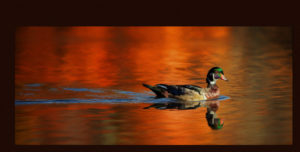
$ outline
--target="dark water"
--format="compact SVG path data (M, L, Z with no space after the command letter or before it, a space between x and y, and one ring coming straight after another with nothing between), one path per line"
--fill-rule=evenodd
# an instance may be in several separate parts
M34 144L65 144L88 145L106 144L185 145L255 145L292 144L292 62L291 29L284 27L21 27L16 32L15 74L15 143L21 145ZM204 79L209 69L214 66L218 66L222 68L229 82L218 81L222 96L218 100L182 103L173 99L155 99L154 94L142 86L141 83L154 84L158 83L175 84L190 84L206 86ZM217 118L221 118L224 123L223 128L216 130L209 126L206 114L214 108Z

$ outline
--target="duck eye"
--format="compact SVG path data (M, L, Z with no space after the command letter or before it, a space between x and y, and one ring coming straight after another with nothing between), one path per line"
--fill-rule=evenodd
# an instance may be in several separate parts
M218 79L221 77L219 73L215 73L215 78Z

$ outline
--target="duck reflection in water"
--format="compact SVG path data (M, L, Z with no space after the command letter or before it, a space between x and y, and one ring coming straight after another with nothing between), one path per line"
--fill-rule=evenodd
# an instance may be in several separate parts
M216 101L197 101L199 102L191 101L184 101L172 102L160 103L156 103L144 108L145 109L154 108L162 110L169 109L187 110L192 109L196 109L200 107L206 107L207 109L207 111L205 115L209 127L215 130L222 129L224 124L224 123L223 119L219 118L218 118L216 113L219 108L219 102L218 100Z
M223 119L219 118L218 118L216 113L219 108L219 101L210 101L208 104L207 108L206 117L207 122L209 126L213 129L222 129L224 124L224 123Z

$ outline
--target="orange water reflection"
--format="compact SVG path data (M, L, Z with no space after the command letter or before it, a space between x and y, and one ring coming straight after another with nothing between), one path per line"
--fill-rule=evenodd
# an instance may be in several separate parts
M56 106L48 105L32 105L29 110L28 107L17 107L18 111L23 112L17 114L17 118L16 131L25 130L29 127L38 128L38 130L31 130L16 134L16 144L20 144L24 143L31 144L103 144L107 142L109 144L124 144L132 142L132 144L173 144L177 145L188 144L198 144L201 137L201 143L209 144L211 139L205 130L209 129L203 117L205 114L205 109L194 111L173 111L141 110L141 108L146 106L149 104L133 104L120 108L123 105L103 104L69 104L67 105ZM198 119L197 123L189 121L192 117L197 117ZM128 132L135 132L135 134L125 134ZM28 138L36 140L28 142ZM33 136L28 136L28 134L36 134ZM106 132L110 137L105 137ZM26 117L31 119L25 119ZM58 138L62 140L57 140ZM99 140L94 140L96 138Z
M211 28L205 27L198 28L192 27L91 27L68 27L64 28L46 27L25 27L18 30L16 38L16 85L22 85L28 83L35 83L50 84L58 86L111 87L125 87L134 90L141 90L140 84L143 82L150 83L190 83L189 77L192 73L186 72L190 67L194 66L191 60L197 60L203 64L204 69L198 68L193 74L199 74L199 77L204 77L207 69L206 63L202 60L216 60L210 56L210 51L222 55L227 51L225 45L230 28L226 27ZM199 42L206 41L211 38L222 38L223 45L210 43L212 48L203 48ZM198 50L204 49L205 51ZM209 62L214 63L214 61Z
M46 84L50 87L59 88L59 87L118 88L118 89L140 91L145 89L141 87L141 83L169 83L184 84L198 82L194 80L190 80L191 77L204 77L208 69L206 60L211 60L211 63L218 62L210 54L224 54L227 50L225 45L228 38L229 27L219 27L215 28L205 27L91 27L67 27L63 28L53 27L25 27L19 29L16 36L16 92L23 91L22 85L29 83L35 83ZM185 143L196 144L195 140L190 137L199 134L203 137L206 130L200 128L207 127L203 116L204 114L197 111L187 112L170 112L140 111L133 109L129 109L126 113L130 119L125 121L131 124L129 129L139 132L144 132L144 135L135 137L136 141L146 144L148 143L161 144L159 138L164 138L168 144L181 144ZM75 130L79 130L79 134L74 132L75 136L80 136L86 140L85 136L92 136L92 134L80 132L84 127L86 131L88 128L81 123L87 123L87 118L94 116L90 114L86 115L79 113L73 113L76 120L64 123L44 124L37 120L31 120L30 125L40 124L44 126L52 126L52 129L59 130L66 130L70 129L68 123L73 124L77 124ZM40 115L47 119L54 121L59 117L63 117L67 113L57 113L55 109L46 108L41 111L36 111L28 114L33 116ZM44 98L49 99L56 98L61 99L71 97L76 98L80 98L80 93L70 96L66 93L57 95L42 89L35 97L30 96L31 99L39 99ZM202 118L204 123L196 123L192 122L179 124L184 120L192 116ZM216 38L220 38L220 44L214 44L208 41ZM27 96L16 94L16 99L26 99ZM195 60L203 64L200 68L196 67ZM154 124L159 124L160 128L152 130ZM207 143L211 138L203 138L202 142ZM69 106L64 111L69 111L75 107ZM22 139L19 135L17 143L22 143ZM169 120L166 122L160 117L164 117ZM187 72L193 67L193 73ZM189 129L190 125L198 129ZM22 126L17 125L17 130ZM86 108L80 107L82 111ZM51 112L51 116L46 114ZM100 118L104 118L100 116L94 115ZM76 143L76 138L72 143ZM132 118L136 120L131 122ZM87 141L88 144L93 141ZM208 43L211 47L207 47Z
M116 97L112 89L139 92L149 91L141 85L142 83L193 84L205 86L204 81L198 78L206 78L207 70L214 66L219 66L223 68L229 83L217 82L221 89L221 94L228 96L232 99L220 108L220 114L229 120L225 122L224 131L215 132L209 128L205 119L206 109L201 108L194 110L146 110L142 108L150 105L145 103L133 104L60 104L16 106L16 144L23 144L247 144L274 143L282 144L291 143L292 131L292 91L291 48L284 48L285 44L278 40L282 35L278 35L273 41L268 35L261 36L259 30L256 34L251 29L236 27L20 27L16 33L15 74L15 100L48 99L81 99L106 98L105 96ZM104 93L92 92L76 92L63 89L70 88L107 89ZM27 87L26 84L42 84L38 87Z

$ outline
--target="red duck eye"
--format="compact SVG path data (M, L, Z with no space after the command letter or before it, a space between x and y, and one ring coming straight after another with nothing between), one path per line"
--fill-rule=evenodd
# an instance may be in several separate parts
M216 77L215 75L216 79L217 79L221 78L221 74L220 73L216 73Z

